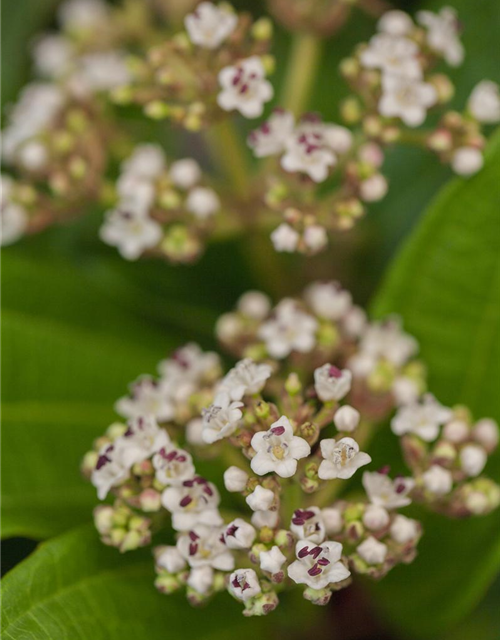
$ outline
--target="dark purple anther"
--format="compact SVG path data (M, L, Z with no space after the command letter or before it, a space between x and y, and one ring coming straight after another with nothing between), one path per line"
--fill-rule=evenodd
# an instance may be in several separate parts
M309 555L309 548L308 546L304 546L298 553L297 556L300 560L308 555Z
M319 546L317 546L309 551L309 555L313 556L316 560L318 557L322 552L322 548Z
M275 427L270 430L272 434L276 436L280 436L284 434L285 432L285 427L281 426L277 427Z
M316 562L321 566L326 566L330 564L330 561L326 558L321 558Z
M336 378L338 378L337 379L342 377L342 373L341 370L333 365L329 367L329 377Z
M193 500L194 499L190 496L188 495L184 497L183 497L179 503L180 507L182 507L183 508L188 506Z
M308 574L313 577L318 575L322 573L322 569L317 565L319 564L315 564L308 570Z
M233 524L234 525L230 525L226 531L226 535L229 536L235 536L236 531L240 528L239 527Z
M192 556L196 554L198 550L198 544L194 543L190 543L189 546L189 555Z

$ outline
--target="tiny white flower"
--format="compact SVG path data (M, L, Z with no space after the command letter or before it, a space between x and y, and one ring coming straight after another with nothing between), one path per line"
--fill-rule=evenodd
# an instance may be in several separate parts
M232 492L239 492L243 491L246 487L249 476L245 471L235 466L231 466L224 472L223 477L224 481L224 485L227 491Z
M236 14L225 7L219 7L210 2L201 2L193 12L185 17L185 26L192 43L201 47L209 49L214 49L220 46L229 37L236 27L238 20Z
M272 424L269 430L256 433L253 437L251 443L252 448L257 452L251 461L251 469L258 475L264 475L270 472L274 472L281 477L290 477L294 475L297 469L297 460L310 455L310 446L304 439L293 435L293 430L288 418L282 416L279 420Z
M17 159L20 165L26 170L36 172L41 170L46 166L48 159L48 154L46 146L40 142L35 140L32 140L21 146L17 154Z
M260 327L258 337L264 340L268 352L271 357L279 359L286 357L292 351L303 353L311 352L316 343L315 334L319 324L316 319L308 314L301 311L294 300L285 297L274 310L274 316Z
M365 202L375 202L384 198L388 190L388 184L386 178L381 174L377 173L364 180L360 184L360 197Z
M223 534L225 544L231 549L248 549L251 547L256 536L256 532L254 527L241 518L237 518L228 524Z
M485 418L478 421L475 425L472 433L475 440L480 444L489 452L493 451L499 443L499 428L497 423L493 419Z
M286 561L286 557L279 548L279 547L275 545L269 551L265 551L261 552L259 558L260 564L260 568L262 571L270 573L272 576L280 572L282 566Z
M326 530L321 510L317 507L313 506L306 509L297 509L293 514L290 527L291 532L300 540L304 540L318 544L323 542L326 536Z
M398 367L403 366L418 350L418 343L413 337L403 332L398 318L391 318L383 322L372 322L366 328L361 338L359 348L360 353L369 357L374 364L378 358L383 358Z
M474 87L468 102L468 109L475 119L484 124L492 124L500 121L500 86L495 82L487 80L483 80Z
M414 487L415 483L412 478L408 478L398 477L393 480L384 473L365 471L362 478L362 482L369 499L371 503L377 506L381 506L387 509L395 509L409 505L412 499L407 495Z
M202 412L203 420L203 439L208 444L232 435L237 428L243 415L241 409L244 403L238 402L231 402L229 395L225 393L221 393L215 399L213 404Z
M358 152L358 157L363 163L367 164L376 169L381 167L384 161L384 153L381 147L377 144L373 142L368 142L361 145L361 146Z
M194 446L202 446L206 445L203 436L203 421L201 417L197 417L192 419L187 423L186 428L186 439L188 443Z
M474 147L459 147L454 153L451 160L451 167L455 173L461 176L468 176L473 175L479 171L483 167L484 161L483 155L481 151Z
M158 567L165 570L170 573L177 573L186 567L186 561L175 546L166 546L161 549L161 553L156 556L156 563Z
M292 227L286 223L281 223L271 234L271 240L276 251L281 252L293 253L297 248L300 237L299 233Z
M97 495L100 500L105 499L111 488L119 485L129 477L130 473L130 465L123 460L120 442L108 444L101 448L95 468L92 472L91 479L92 484L97 488Z
M12 202L4 202L4 196L2 193L2 206L0 212L0 227L1 231L0 238L0 246L6 246L14 243L23 236L28 226L29 219L28 214L22 206Z
M419 52L418 47L414 41L404 37L397 37L383 32L372 37L367 48L362 52L360 57L361 63L364 67L381 69L384 74L395 74L404 78L418 79L422 77L422 69L417 56Z
M161 448L166 447L170 444L170 439L165 429L159 427L153 415L135 417L129 421L127 429L124 434L117 439L114 444L119 447L122 460L130 466L143 461L159 451Z
M43 76L54 79L59 78L65 74L72 64L75 52L69 39L61 35L50 34L44 36L36 42L33 51L33 59L38 72Z
M386 33L392 36L405 36L413 29L414 24L409 15L402 11L398 10L392 10L383 14L377 23L377 27L379 31Z
M323 508L321 512L327 535L335 535L341 532L343 527L343 519L341 510L337 508L332 507Z
M204 220L215 214L220 208L220 202L219 198L213 189L206 187L194 187L189 193L186 200L186 209L198 219Z
M423 482L426 489L433 494L438 495L444 495L449 493L453 486L453 480L452 475L449 471L438 465L432 465L422 476Z
M384 528L389 524L390 518L387 510L380 506L376 505L368 505L363 514L362 521L366 528L372 531L378 531Z
M188 189L194 186L201 179L201 170L199 164L193 158L184 158L171 164L169 171L169 175L173 183L177 186L183 189Z
M417 127L423 123L427 114L427 110L435 104L438 98L436 89L431 85L427 83L411 77L388 74L383 77L383 91L382 96L379 102L379 111L382 116L390 118L395 117L401 118L406 125L410 127Z
M198 475L191 479L183 481L181 485L169 487L162 492L162 503L165 508L172 513L172 527L178 531L187 531L199 524L215 527L222 524L222 519L218 510L220 499L216 486Z
M338 282L315 282L307 287L304 293L304 297L306 301L311 307L315 314L323 318L334 321L338 321L346 315L352 307L352 297L350 293L342 288Z
M100 0L67 0L58 8L58 18L61 25L65 29L78 31L81 30L90 30L100 27L109 18L109 9L108 5Z
M117 51L107 51L87 54L78 59L78 69L71 79L71 84L74 90L77 94L81 95L88 92L108 91L128 84L131 80L131 76L126 63L126 56L123 52Z
M464 56L464 48L458 36L460 30L460 26L455 9L448 7L443 7L439 13L434 13L427 11L419 11L417 14L417 19L420 24L427 28L427 41L429 46L435 51L442 55L447 63L451 66L458 66L462 63Z
M469 476L474 477L481 473L487 461L487 453L482 447L476 444L468 444L461 449L460 454L460 461L462 470Z
M252 569L238 569L229 576L229 590L232 595L241 601L245 602L258 595L262 592L256 572Z
M409 433L416 435L423 440L427 442L432 442L438 437L441 425L445 424L452 416L451 410L442 405L430 394L426 394L421 401L400 408L392 420L391 425L392 431L399 436Z
M337 154L341 155L347 153L352 148L353 142L353 136L350 130L345 127L336 124L328 123L324 123L322 127L322 134L325 145L329 147Z
M326 229L320 225L310 225L305 228L303 236L304 243L309 250L315 253L318 253L326 247L328 243L328 238Z
M338 478L347 479L353 476L357 469L371 462L371 458L368 454L359 451L359 446L356 441L349 437L345 437L336 442L334 439L323 439L320 443L321 452L324 459L321 463L318 472L319 478L326 480Z
M101 240L112 246L116 246L122 257L128 260L137 260L145 251L158 245L163 236L163 230L160 224L146 215L129 211L115 210L107 211L105 222L101 227L99 233Z
M381 542L370 536L362 543L357 548L357 553L367 564L374 565L383 563L387 554L387 546Z
M353 306L342 319L342 326L349 338L359 338L365 329L367 324L367 320L366 313L359 307Z
M271 511L258 511L254 512L251 518L251 521L254 526L259 529L266 527L273 529L277 527L279 520L279 513L276 511Z
M296 546L296 552L297 560L292 563L288 568L288 575L295 582L299 584L305 584L314 589L322 589L333 583L337 583L346 579L350 576L350 572L340 560L342 553L342 546L339 542L328 541L324 542L320 545L316 545L307 541L299 541Z
M160 145L154 144L142 144L136 146L131 156L124 161L121 166L122 173L145 179L154 180L165 170L166 166L165 155Z
M407 376L398 376L394 381L392 387L392 393L395 401L398 406L412 404L416 403L420 395L420 390L418 384L412 379Z
M326 145L323 128L319 129L303 125L299 125L293 134L286 139L286 150L281 159L281 165L286 172L299 172L307 174L314 182L323 182L328 176L330 168L336 164L337 160L336 156L333 150Z
M222 342L230 342L238 338L244 329L244 325L242 321L236 313L225 313L218 318L215 329L217 338Z
M262 320L268 315L271 308L271 303L269 297L263 293L258 291L249 291L241 296L238 301L237 306L238 310L244 315L256 320Z
M254 395L261 392L266 382L272 373L272 368L266 364L258 364L249 358L245 358L237 363L220 382L218 389L218 393L227 393L231 400L240 400L246 395Z
M419 527L417 521L398 514L395 517L390 528L390 534L392 539L399 544L405 544L417 538L419 531Z
M357 428L360 420L360 413L354 408L349 405L344 405L335 412L333 420L336 427L339 431L352 432Z
M194 476L195 470L191 455L185 450L175 447L172 443L160 449L154 456L152 460L156 474L156 479L164 485L178 485Z
M165 422L171 420L175 414L175 410L171 400L165 393L161 385L155 380L149 376L143 376L130 385L130 396L123 397L116 402L115 407L116 412L127 419L136 418L145 415L152 415L160 422Z
M314 370L314 386L319 399L323 402L337 401L345 397L350 390L352 381L352 373L347 369L340 370L329 362Z
M244 116L248 118L256 118L263 114L264 104L272 98L274 93L272 85L265 79L265 70L261 60L257 55L239 61L235 66L229 66L222 69L219 74L219 82L222 90L217 97L217 101L220 107L226 111L238 110Z
M458 419L453 419L444 426L442 436L447 440L454 443L458 443L462 442L468 438L470 432L467 424L465 421Z
M269 489L267 489L259 485L257 485L253 492L246 497L246 502L250 507L254 511L267 511L271 506L275 500L275 496L273 492Z
M255 156L259 158L266 157L278 154L284 151L287 140L293 133L295 122L293 114L291 112L281 109L275 109L267 121L262 124L259 128L251 132L248 138L248 144L253 149Z
M208 566L204 566L191 569L187 581L187 585L196 591L201 594L205 594L212 588L213 584L214 573L212 568Z
M231 571L234 567L234 557L225 544L222 539L222 531L220 528L198 524L184 532L178 537L177 548L180 554L192 568L209 567L222 571Z

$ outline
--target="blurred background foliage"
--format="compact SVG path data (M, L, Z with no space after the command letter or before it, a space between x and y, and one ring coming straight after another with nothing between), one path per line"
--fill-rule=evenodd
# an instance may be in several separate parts
M450 180L450 171L424 152L404 148L389 153L385 164L392 189L353 232L343 235L326 255L311 259L277 256L278 277L265 260L271 246L262 241L258 258L248 240L211 245L199 263L191 267L173 267L155 260L129 264L96 239L101 213L92 210L87 217L2 250L3 310L3 498L4 571L9 569L43 541L36 552L9 573L5 581L2 638L46 640L160 638L272 638L279 633L293 638L492 640L499 638L500 515L458 523L414 509L426 528L417 561L409 567L398 567L379 585L362 584L339 593L327 611L312 607L294 594L270 618L246 620L230 598L220 597L206 611L193 611L181 598L160 596L152 586L153 568L148 549L123 556L101 545L89 522L96 495L79 477L79 458L113 418L112 404L139 373L151 371L167 351L187 340L197 340L206 348L214 347L213 324L219 314L230 309L239 295L251 287L276 295L297 293L313 277L336 278L377 315L399 312L407 329L419 339L429 370L432 389L444 403L468 403L478 418L489 414L500 420L500 339L500 137L491 144L486 168L470 181ZM500 79L500 11L497 0L452 0L464 24L465 64L451 74L457 86L456 105L462 106L470 90L481 78ZM29 76L29 43L37 32L52 27L57 0L4 0L2 7L3 40L2 79L4 105L13 100ZM341 32L324 43L321 67L308 107L322 112L326 120L336 120L339 98L348 92L337 71L338 62L373 31L373 21L357 11ZM163 141L169 155L192 154L210 169L210 159L199 138L166 131L164 125L152 124L139 131L141 137ZM396 469L399 454L396 440L383 431L372 446L374 461L392 459ZM278 29L275 50L278 62L275 83L278 95L291 36ZM421 8L439 9L443 2L396 2L411 12ZM234 3L259 15L265 12L265 2L248 0ZM500 460L497 454L488 470L492 477L500 478ZM253 123L238 121L243 136Z

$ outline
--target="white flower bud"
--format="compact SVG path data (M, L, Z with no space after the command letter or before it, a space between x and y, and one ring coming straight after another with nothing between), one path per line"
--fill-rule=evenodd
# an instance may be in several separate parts
M487 459L487 453L480 445L470 444L462 448L460 452L460 460L462 468L467 475L472 477L480 474L485 466Z
M175 185L183 189L188 189L195 185L200 180L201 172L199 165L193 158L186 158L177 161L172 164L169 171L169 176Z
M216 334L218 339L224 342L229 342L238 337L242 330L243 326L239 317L233 313L226 313L219 317L216 324Z
M113 526L114 509L108 505L99 505L94 511L94 524L98 532L102 535L107 535L111 530Z
M262 320L267 316L271 308L271 303L269 297L263 293L258 291L249 291L241 296L238 301L237 306L238 310L244 315L257 320Z
M296 250L300 237L297 231L296 231L289 225L285 223L281 223L271 234L271 239L275 249L279 252L293 252Z
M282 566L286 561L286 557L281 551L278 546L273 546L269 551L265 551L261 552L259 557L260 561L260 567L262 571L266 571L273 575L279 572Z
M379 564L384 562L387 552L387 546L372 537L369 537L357 547L357 552L362 559L367 563L371 565Z
M377 531L386 527L389 523L390 518L388 513L383 507L375 505L368 505L363 515L362 521L365 527L373 531Z
M200 567L192 568L187 581L188 586L201 594L207 593L211 588L213 584L213 579L214 575L212 567L208 566L202 566Z
M159 554L156 558L156 565L170 573L177 573L185 568L186 562L178 550L175 546L164 546Z
M245 471L235 466L231 466L225 471L223 476L224 480L224 484L227 491L232 492L240 492L244 490L246 486L249 476Z
M410 16L402 10L392 10L383 14L377 24L377 27L379 31L386 33L392 36L404 36L410 32L414 25Z
M253 511L266 511L270 508L273 503L275 498L274 493L270 490L258 485L255 489L251 494L247 496L246 501L247 503Z
M393 540L399 544L405 544L416 538L418 534L418 522L402 515L396 515L390 529L390 534Z
M251 518L251 523L258 529L266 527L273 529L278 525L279 515L277 511L256 511Z
M485 418L478 421L475 425L473 431L473 438L486 449L486 451L490 452L494 450L498 444L499 438L499 431L498 424L493 419Z
M358 156L361 161L365 163L370 165L375 168L379 168L383 163L384 159L384 155L381 147L377 144L372 142L368 142L361 146L358 152Z
M42 169L47 163L48 156L46 147L42 143L35 141L31 141L21 147L18 153L18 158L21 165L26 169L30 171L37 171Z
M356 409L349 405L344 405L335 412L333 420L336 427L339 431L352 432L357 428L360 420L360 413Z
M343 526L343 520L341 511L338 509L333 507L323 508L321 512L327 535L334 535L338 533L342 530Z
M216 193L212 189L205 187L197 187L191 190L186 200L186 208L196 217L200 219L205 219L216 213L220 208L220 201Z
M451 442L455 443L459 443L464 441L468 437L469 433L469 429L467 423L462 420L454 419L445 425L443 431L443 437Z
M227 547L231 549L249 549L252 545L256 535L254 527L241 518L235 518L227 527L223 535Z
M493 81L483 80L474 89L469 99L468 106L470 112L479 122L487 124L495 123L500 121L500 98L499 85Z
M482 168L484 161L482 152L480 150L473 147L462 147L457 149L452 157L451 166L454 172L462 176L469 176L475 174Z
M304 231L303 238L306 245L308 249L315 253L320 251L325 248L328 242L327 232L325 228L319 225L309 225Z
M203 438L203 420L200 418L194 418L190 420L186 426L186 438L189 444L196 446L207 446Z
M360 183L360 196L363 201L368 202L375 202L381 200L386 194L388 190L388 186L387 181L382 174L375 174Z
M346 314L343 319L343 324L345 332L351 337L359 337L363 331L365 327L367 322L366 313L359 307L354 306Z
M466 496L465 501L465 505L470 512L477 515L481 515L488 511L490 505L489 504L488 498L484 493L477 491L473 491Z
M451 491L453 484L453 479L451 474L449 471L438 465L432 465L422 476L425 488L432 493L436 495L443 495L447 494Z

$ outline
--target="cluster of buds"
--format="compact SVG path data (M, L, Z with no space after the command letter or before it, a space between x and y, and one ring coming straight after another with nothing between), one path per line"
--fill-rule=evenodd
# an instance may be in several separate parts
M485 514L498 505L500 489L491 481L478 476L498 438L498 426L488 419L469 426L464 409L453 412L419 391L418 383L402 403L391 385L384 390L384 416L399 404L391 426L402 442L413 475L391 479L387 468L365 470L373 459L363 448L383 415L369 395L369 377L359 380L345 364L356 358L372 359L376 369L381 361L404 371L415 349L415 343L392 323L370 325L353 305L349 294L334 284L314 284L305 294L308 303L284 299L274 310L265 296L251 291L239 301L238 311L219 321L218 332L233 352L245 355L223 376L218 356L190 344L159 364L160 380L143 377L131 386L131 395L118 400L116 410L130 422L113 425L84 458L82 468L102 500L113 493L116 505L97 507L95 521L104 542L125 551L147 544L154 533L172 529L176 543L155 548L156 587L166 594L184 588L190 602L197 606L224 589L243 604L245 616L264 615L278 607L280 591L299 585L305 598L318 605L327 604L335 591L348 586L356 572L379 580L396 564L413 562L422 530L420 523L400 513L414 499L456 516ZM449 500L437 491L436 468L450 475ZM438 437L442 424L444 432L432 452L424 446ZM234 494L229 510L223 505L228 492ZM346 343L348 329L357 336ZM362 487L349 491L360 478ZM228 339L229 324L236 330Z
M131 62L132 78L130 83L113 92L113 99L120 104L138 104L142 106L146 115L154 119L168 119L191 131L198 131L226 116L224 112L236 110L249 118L259 117L263 111L264 104L272 98L273 90L265 75L273 68L272 58L267 54L272 34L272 25L266 18L253 22L247 14L237 15L229 4L216 5L210 2L201 2L193 12L184 18L185 30L150 48L144 58L138 57Z
M175 161L168 168L165 155L161 147L151 144L137 146L132 155L122 163L122 170L116 185L117 201L114 209L108 212L100 233L103 241L118 248L121 255L128 260L135 260L144 254L164 256L173 262L189 262L198 256L202 249L202 241L213 227L213 218L220 208L220 201L214 190L204 184L200 166L193 158L186 158Z

